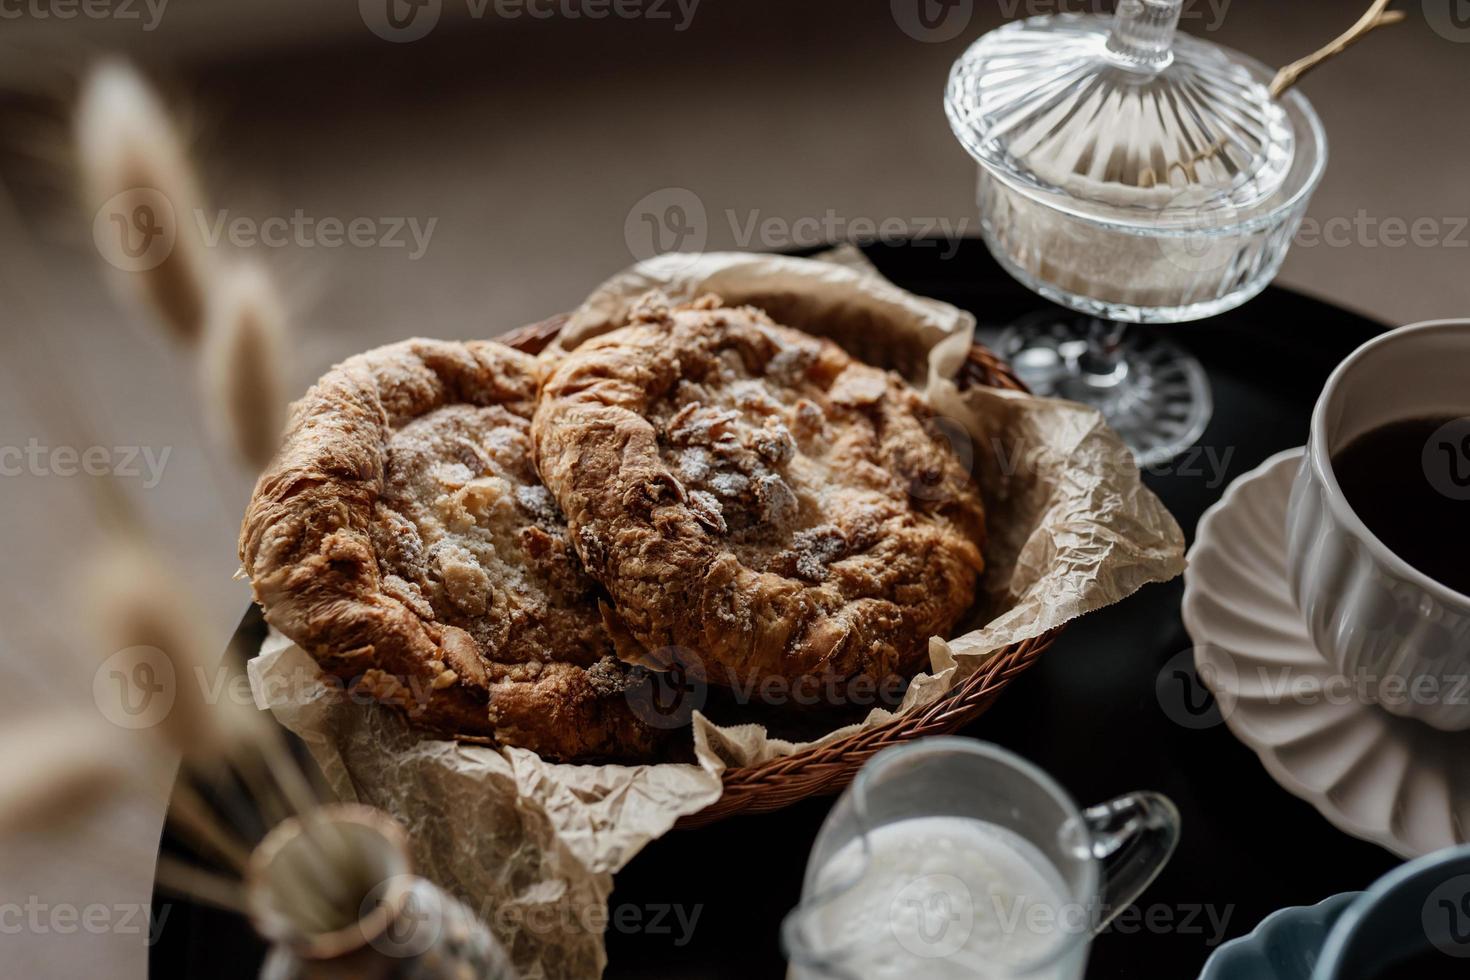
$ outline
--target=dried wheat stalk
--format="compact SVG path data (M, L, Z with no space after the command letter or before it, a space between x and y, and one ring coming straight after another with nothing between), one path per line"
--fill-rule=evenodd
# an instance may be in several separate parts
M160 855L156 867L156 882L161 889L197 902L241 915L247 914L243 889L238 879L213 874L166 855Z
M107 218L120 211L123 233L129 213L161 195L175 236L171 250L156 264L139 263L133 282L176 339L197 347L201 385L216 427L245 462L263 468L276 451L285 418L285 315L273 283L261 265L216 259L206 248L195 217L201 200L192 168L165 111L138 76L124 65L110 64L98 68L87 81L77 116L77 142L89 201ZM354 912L365 888L365 870L339 828L322 814L316 794L288 750L280 732L250 705L207 701L212 663L183 589L141 540L135 537L120 541L98 565L90 592L107 649L155 651L138 656L162 657L172 681L171 706L158 720L157 732L197 770L232 766L262 812L299 816L310 845L290 871L303 908L325 924L332 909ZM196 844L238 872L245 859L245 846L187 783L175 793L175 820ZM238 883L170 862L160 863L161 881L229 907L238 907Z
M17 719L0 728L0 738L5 744L25 746L25 752L13 753L0 773L0 836L50 828L87 809L126 782L127 770L117 744L117 731L92 712L75 711Z
M274 285L264 268L254 263L238 263L224 269L210 301L204 345L200 357L201 389L208 398L215 425L242 460L259 471L267 465L278 448L285 421L286 387L284 378L285 342L285 315Z
M193 168L165 109L140 76L125 64L110 61L97 67L86 80L76 115L76 142L87 202L97 212L99 249L124 271L147 305L154 309L174 338L190 345L201 345L199 368L214 425L242 460L257 470L266 466L277 447L285 415L285 315L276 288L262 265L218 259L208 248L197 218L202 212L202 194ZM161 258L143 256L135 267L113 252L127 242L139 247L158 236Z
M243 874L249 859L250 848L229 828L221 821L210 806L194 789L185 776L178 781L169 803L168 820L178 830L200 851L221 861L237 874Z
M172 236L172 245L155 265L152 256L123 271L129 283L156 312L175 338L186 343L196 343L201 335L216 268L198 223L202 199L197 180L182 143L167 114L142 78L125 63L110 61L97 66L85 80L75 118L75 132L85 200L104 227L98 234L125 236Z
M93 611L95 633L103 648L122 658L117 667L126 676L146 663L152 675L162 665L161 677L147 677L149 683L167 684L166 703L157 723L157 733L190 762L201 763L223 757L230 740L239 737L248 722L236 711L229 711L228 701L212 706L207 701L209 673L215 666L205 652L209 648L207 633L194 614L185 589L141 540L133 537L118 538L95 559L90 570L88 594Z
M314 848L304 853L302 873L324 901L339 903L356 888L357 869L351 865L351 854L334 828L318 817L319 800L276 729L253 705L236 702L227 696L211 704L208 691L229 689L229 685L210 683L211 671L222 669L206 658L197 621L189 613L188 594L146 547L134 539L122 539L102 556L94 576L93 594L99 614L99 632L108 648L124 651L138 650L140 657L164 658L167 668L161 681L171 684L167 709L157 721L157 734L183 754L187 764L204 772L230 765L240 774L261 811L300 816ZM243 868L244 850L203 801L182 783L174 801L182 832L237 870Z

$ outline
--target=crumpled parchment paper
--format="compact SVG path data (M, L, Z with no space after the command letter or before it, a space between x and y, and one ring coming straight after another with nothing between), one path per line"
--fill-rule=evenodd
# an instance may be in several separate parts
M632 301L654 287L681 301L714 291L728 303L761 305L779 322L830 337L864 360L899 371L928 393L958 452L972 454L987 510L987 565L972 629L957 637L931 639L932 670L910 684L899 711L930 702L975 671L994 651L1122 599L1146 583L1171 579L1184 569L1182 531L1157 498L1142 485L1131 455L1095 411L1075 404L980 387L962 391L951 380L963 363L975 328L974 317L947 304L913 295L885 281L855 250L845 248L814 260L744 253L662 255L637 265L601 285L573 315L555 347L564 350L618 325ZM771 737L760 724L721 726L696 712L693 727L697 764L589 766L551 764L524 750L422 738L395 712L368 704L323 679L309 656L274 631L248 669L258 704L306 741L336 794L387 810L409 828L418 870L476 908L502 941L525 979L598 976L605 963L603 936L613 875L648 842L720 797L722 770L785 755L891 718L890 711L874 707L865 720L801 745Z

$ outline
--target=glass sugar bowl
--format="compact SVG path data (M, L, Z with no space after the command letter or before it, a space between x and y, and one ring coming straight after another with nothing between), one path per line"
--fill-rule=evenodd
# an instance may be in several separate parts
M1194 360L1166 340L1123 330L1123 323L1172 323L1214 316L1256 296L1277 274L1326 165L1326 138L1320 121L1306 98L1293 90L1278 98L1270 88L1275 71L1241 53L1177 32L1183 0L1119 0L1115 15L1059 14L1018 20L980 37L953 66L944 102L955 135L979 165L979 200L984 238L997 261L1027 288L1085 317L1048 317L1013 329L1002 351L1035 389L1098 406L1146 465L1167 459L1199 437L1211 411L1207 382Z

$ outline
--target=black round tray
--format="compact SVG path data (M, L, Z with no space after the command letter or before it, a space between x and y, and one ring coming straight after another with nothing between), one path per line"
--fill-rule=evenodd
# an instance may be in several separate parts
M1167 695L1173 715L1182 695L1202 710L1208 695L1192 673L1191 658L1173 659L1191 646L1179 617L1182 581L1148 587L1125 602L1076 622L964 735L1001 744L1047 769L1085 806L1137 788L1161 791L1177 802L1183 819L1182 841L1170 864L1137 904L1094 942L1087 975L1090 980L1190 980L1219 942L1248 933L1268 912L1364 887L1398 862L1387 851L1339 833L1311 807L1276 785L1254 756L1221 724L1203 728L1173 722L1159 701L1158 676L1194 688ZM774 814L734 818L700 830L674 832L651 844L617 875L608 934L609 978L659 977L714 978L782 977L786 968L778 940L780 920L798 900L805 860L831 799L811 799ZM1384 325L1284 289L1272 288L1245 306L1208 321L1163 329L1202 360L1214 388L1215 416L1196 450L1145 477L1189 535L1228 482L1279 450L1305 443L1311 407L1332 366ZM907 289L969 309L978 317L983 335L1047 305L1000 270L979 240L967 240L951 255L950 244L920 239L900 244L867 246L864 251L886 276ZM149 964L152 979L254 977L264 951L242 921L160 895L154 904L170 906ZM257 615L243 621L235 649L253 651L263 630Z

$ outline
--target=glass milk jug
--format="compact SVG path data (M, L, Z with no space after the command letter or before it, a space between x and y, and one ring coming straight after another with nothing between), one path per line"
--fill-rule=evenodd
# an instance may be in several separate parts
M806 872L801 903L785 920L782 936L794 980L885 980L889 978L981 978L987 980L1081 980L1091 936L1136 899L1166 863L1179 838L1179 814L1169 799L1155 793L1132 793L1081 811L1045 772L997 746L962 738L932 738L885 750L867 764L830 813L815 842Z

